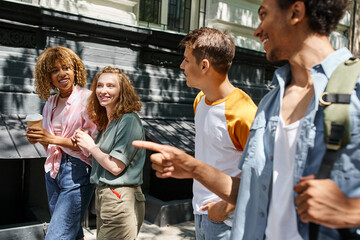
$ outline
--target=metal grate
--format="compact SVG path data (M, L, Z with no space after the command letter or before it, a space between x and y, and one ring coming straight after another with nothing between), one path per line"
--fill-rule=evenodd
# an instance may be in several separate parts
M190 27L191 7L191 0L169 0L168 11L168 24L167 28L170 30L174 30L180 32L188 32Z

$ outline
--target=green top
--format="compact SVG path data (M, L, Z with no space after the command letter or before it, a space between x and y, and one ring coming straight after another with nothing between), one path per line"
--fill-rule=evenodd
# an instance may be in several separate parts
M95 142L103 152L107 153L112 157L122 161L126 166L123 172L117 176L114 175L105 169L93 158L92 161L92 169L90 179L91 183L99 185L105 184L114 185L138 185L142 184L142 173L145 160L145 149L136 148L132 146L132 141L137 140L145 140L144 130L139 116L135 113L126 113L121 118L116 121L111 121L108 127L105 131L100 131L95 141Z

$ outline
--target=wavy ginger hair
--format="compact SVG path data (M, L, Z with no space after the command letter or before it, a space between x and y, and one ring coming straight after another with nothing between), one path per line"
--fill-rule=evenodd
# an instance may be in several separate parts
M118 120L124 113L138 112L141 110L142 104L140 99L137 93L128 76L123 72L119 69L108 66L102 69L94 78L91 87L92 93L88 99L87 112L91 119L97 126L100 130L104 130L108 123L108 119L105 107L101 106L99 102L96 94L96 90L99 78L103 73L111 73L116 75L119 82L120 88L119 98L117 103L114 108L110 116L110 120Z
M59 60L62 65L69 66L74 72L74 85L78 85L82 87L86 85L86 79L87 73L83 63L77 54L70 49L65 47L59 46L55 46L57 47L52 47L45 50L40 54L36 63L34 76L35 78L35 89L41 99L45 99L46 100L50 97L52 88L56 92L59 92L52 83L51 80L51 71L54 66L55 60Z

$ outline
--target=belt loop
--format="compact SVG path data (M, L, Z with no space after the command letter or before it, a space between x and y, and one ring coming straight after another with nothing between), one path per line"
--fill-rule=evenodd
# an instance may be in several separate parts
M66 162L70 162L69 159L69 155L65 153L63 153L65 156L65 160Z

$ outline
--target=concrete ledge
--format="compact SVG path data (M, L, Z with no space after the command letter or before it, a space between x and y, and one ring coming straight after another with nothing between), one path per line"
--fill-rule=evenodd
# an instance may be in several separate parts
M169 201L165 202L150 195L146 195L146 207L145 220L146 220L160 227L163 227L168 225L172 225L189 221L192 221L194 218L193 214L192 201L191 199Z
M9 227L11 226L1 226L6 228L0 230L0 239L15 240L20 240L18 239L25 240L40 240L44 239L45 236L44 231L44 224L39 224L28 222L29 223L24 223L20 225Z

